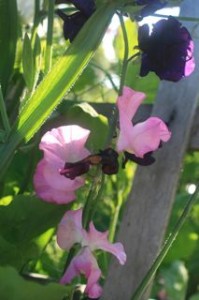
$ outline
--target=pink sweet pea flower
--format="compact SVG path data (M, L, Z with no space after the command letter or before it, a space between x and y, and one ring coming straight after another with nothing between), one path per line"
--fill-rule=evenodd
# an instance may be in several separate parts
M73 244L78 243L83 247L78 254L73 258L70 264L65 273L61 279L60 283L69 283L73 278L79 274L84 274L87 279L87 285L85 291L90 298L98 298L101 294L101 288L98 283L98 281L101 275L101 272L98 265L93 253L96 250L100 249L111 253L116 256L122 266L126 261L126 256L122 243L117 243L111 244L108 240L107 236L109 232L104 232L104 233L97 231L92 222L90 223L88 233L82 226L82 209L75 211L67 211L61 221L58 227L57 236L57 243L62 249L69 250Z
M51 202L59 204L69 203L75 199L75 190L81 187L84 183L84 178L79 176L72 180L61 175L60 171L64 166L67 161L72 163L80 160L90 155L90 152L85 148L85 144L90 133L90 131L76 125L72 125L70 126L62 126L51 130L45 133L41 140L39 147L44 153L44 157L38 164L35 172L33 181L36 193L40 197L47 202Z
M81 274L84 274L87 279L87 283L85 291L86 294L88 294L89 298L96 298L100 297L102 293L102 289L100 285L98 283L98 279L99 281L101 275L101 271L96 260L96 259L88 247L85 247L73 258L69 266L60 281L61 284L65 284L70 283L73 278Z
M123 95L118 97L117 102L117 106L119 111L119 115L120 131L117 143L117 148L118 152L126 151L127 152L133 154L138 157L143 158L145 154L158 149L161 141L166 142L170 139L171 133L168 129L166 125L160 118L154 117L149 117L146 121L133 125L132 120L138 108L144 99L146 94L139 92L135 91L130 88L125 86L123 89Z

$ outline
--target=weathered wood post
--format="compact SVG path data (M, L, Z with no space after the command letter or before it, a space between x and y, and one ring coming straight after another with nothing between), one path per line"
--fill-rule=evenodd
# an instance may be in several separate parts
M103 300L130 300L134 292L159 252L165 233L172 206L175 196L177 185L181 170L183 158L187 148L197 102L199 94L199 24L186 22L185 24L191 33L195 43L195 58L197 67L194 73L188 78L182 80L178 83L163 82L160 86L156 102L152 111L152 115L161 117L164 121L168 122L172 135L170 142L160 149L156 156L156 163L149 167L138 167L131 192L128 199L123 216L117 239L122 242L127 253L127 262L125 266L121 266L114 260L111 264L107 280L104 289ZM181 6L181 15L188 17L199 17L199 6L196 0L184 0ZM142 299L146 300L149 296L145 295Z

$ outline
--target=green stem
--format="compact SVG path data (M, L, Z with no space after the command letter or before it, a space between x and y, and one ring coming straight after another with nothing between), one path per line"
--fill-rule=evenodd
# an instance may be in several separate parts
M91 220L92 220L94 214L97 207L97 204L101 197L104 187L104 183L105 175L98 169L96 173L92 184L84 207L83 214L83 227L87 229Z
M126 29L123 16L121 13L118 13L118 15L120 22L123 36L124 42L124 52L123 63L121 72L121 76L119 92L119 96L123 95L122 94L124 84L127 70L128 66L129 47L128 38Z
M120 85L119 89L118 96L121 96L125 80L128 64L129 47L128 38L124 21L123 16L121 13L117 12L120 22L123 35L124 43L124 54L121 73ZM116 130L118 119L118 110L116 106L114 106L110 120L109 127L109 132L106 143L106 146L108 146L113 137Z
M0 86L0 109L3 125L5 130L7 134L9 133L11 128L10 125L9 120L8 118L6 109L5 104L3 97L3 95L1 85Z
M91 63L91 67L92 66L102 71L106 75L110 82L113 88L116 92L117 93L118 93L118 89L114 82L110 73L105 70L105 69L98 65L94 63Z
M171 234L170 234L163 247L156 259L144 278L132 297L131 300L139 300L150 283L158 268L162 262L171 247L177 236L179 232L186 220L194 204L197 199L197 197L199 190L199 183L194 194L190 197L185 206L182 213L175 226Z
M121 193L117 191L118 192L117 195L117 203L115 207L114 211L112 215L112 219L111 222L109 229L109 241L112 242L114 241L117 225L118 223L119 215L123 200L122 202L122 200L123 198Z
M47 37L46 44L45 61L45 71L44 69L45 75L51 69L52 61L52 49L53 31L54 14L54 10L55 0L49 0L48 3L48 22Z
M128 63L134 59L134 58L139 56L140 54L140 52L138 52L136 53L130 57L129 57L127 61L128 61Z

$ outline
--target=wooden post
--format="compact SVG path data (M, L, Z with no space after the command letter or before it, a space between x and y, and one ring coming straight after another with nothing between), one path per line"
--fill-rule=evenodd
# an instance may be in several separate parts
M184 23L191 33L195 43L195 58L197 67L194 73L188 78L184 79L177 83L163 82L160 86L156 102L153 109L152 115L161 117L164 121L168 122L172 135L171 140L160 149L156 156L156 163L149 167L138 167L129 198L125 208L117 239L118 241L122 242L127 254L127 262L125 266L120 266L116 260L112 261L102 297L103 300L130 300L133 294L156 257L160 249L164 236L173 203L180 174L184 155L188 146L190 134L199 93L199 29L197 23ZM199 17L199 6L196 0L185 0L181 6L181 15L189 17ZM149 299L146 294L142 299Z

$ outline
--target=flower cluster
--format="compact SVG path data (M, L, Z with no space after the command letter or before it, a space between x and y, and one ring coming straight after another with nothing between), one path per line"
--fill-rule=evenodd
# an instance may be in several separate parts
M186 28L182 26L180 22L173 17L168 17L168 19L164 19L157 22L153 27L152 33L150 33L150 27L146 24L138 28L138 47L141 52L141 63L140 76L146 76L150 71L155 72L160 79L177 82L184 77L189 76L194 71L195 65L193 55L194 45L191 36ZM72 42L78 32L95 10L95 4L94 0L89 0L85 1L81 0L69 0L78 10L77 12L68 16L62 10L57 10L57 14L63 19L64 23L63 27L64 31L64 37ZM136 18L138 20L152 14L157 10L163 8L167 3L167 1L157 0L135 0L135 5L142 6ZM69 2L65 0L61 1L57 0L57 3Z
M125 166L127 160L132 160L143 165L147 165L155 161L151 154L158 149L161 142L165 142L169 140L171 135L166 125L161 119L154 117L149 118L144 122L133 125L132 119L141 103L144 100L145 94L135 91L128 87L124 87L122 96L118 96L117 105L119 113L119 134L116 147L117 151L111 148L99 151L97 154L91 154L85 145L91 131L75 125L67 126L62 126L45 133L41 140L39 147L44 153L44 157L38 164L34 177L34 184L36 193L45 201L52 202L59 204L68 203L75 199L75 191L83 185L85 180L83 175L88 172L91 166L101 165L102 172L109 175L117 173L119 168L118 159L119 153L124 153L124 159L123 166ZM57 237L58 245L63 249L70 250L73 245L77 243L82 247L78 253L72 260L60 282L63 283L68 283L78 274L83 273L87 279L87 286L85 291L91 299L101 296L101 288L98 283L101 273L93 252L98 249L110 252L116 256L121 264L125 264L126 256L123 247L120 243L110 244L107 239L107 233L101 233L96 230L92 222L90 223L88 233L82 226L82 209L75 211L68 211L64 216L58 228Z
M106 149L96 154L90 154L89 150L84 147L90 132L83 128L75 125L59 127L48 132L41 138L40 148L44 153L44 157L39 163L36 170L34 178L34 184L37 194L43 199L49 202L54 202L59 204L72 202L75 198L75 190L84 185L84 179L82 175L88 172L91 166L101 165L102 171L106 174L110 175L118 172L118 153L124 152L125 158L124 166L127 160L132 160L141 165L147 165L155 161L150 155L159 148L161 142L167 142L170 138L171 134L166 125L160 118L154 117L149 117L146 121L133 125L132 120L138 108L144 99L146 94L135 91L128 87L124 87L122 96L118 96L117 105L119 113L119 125L120 129L116 147L117 152L111 148Z
M45 201L59 204L70 203L76 199L76 190L85 185L85 174L89 172L91 168L98 166L104 174L110 175L118 173L119 168L118 155L123 157L122 168L126 165L127 161L133 161L140 165L145 166L152 164L155 160L153 153L161 147L164 142L168 142L171 137L171 133L164 121L157 117L151 117L136 124L133 123L133 119L139 107L145 98L145 94L123 85L122 95L118 96L116 103L119 114L119 124L117 130L118 134L115 148L98 149L98 153L91 153L86 147L86 143L89 138L90 131L77 125L61 126L45 133L41 140L39 147L43 152L44 156L37 166L34 178L34 185L37 195ZM192 73L195 67L193 52L194 45L191 36L185 27L173 17L161 20L154 25L151 34L147 24L138 28L138 47L141 52L141 63L140 76L145 76L151 71L162 79L176 82ZM68 252L74 245L78 244L79 250L69 263L60 282L64 284L70 283L74 277L83 274L87 280L85 292L90 299L101 297L102 289L99 283L101 272L96 259L95 251L99 249L113 254L122 266L126 261L126 256L122 243L111 244L108 240L108 232L98 232L91 220L88 231L82 226L82 208L75 211L67 211L59 224L57 232L57 242L60 247ZM72 42L81 28L96 9L94 0L56 0L56 4L63 3L71 3L77 11L68 16L61 10L57 10L57 14L63 19L64 37ZM156 0L134 0L133 4L140 6L137 20L146 16L165 6L166 1Z

